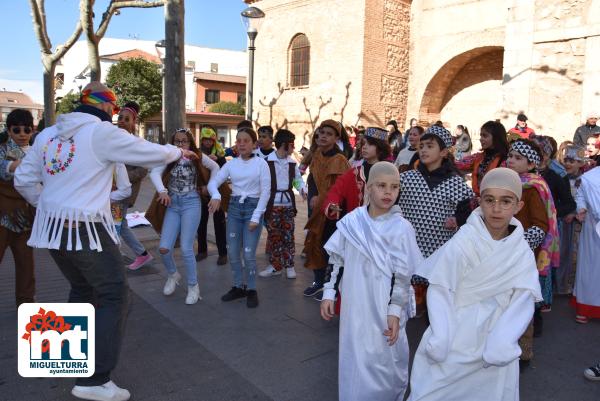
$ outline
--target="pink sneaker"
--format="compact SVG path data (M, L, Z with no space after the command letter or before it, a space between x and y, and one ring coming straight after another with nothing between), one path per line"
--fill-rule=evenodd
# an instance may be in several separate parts
M134 271L139 269L144 266L150 262L154 259L150 253L146 253L148 254L144 256L137 256L133 263L127 266L128 270Z

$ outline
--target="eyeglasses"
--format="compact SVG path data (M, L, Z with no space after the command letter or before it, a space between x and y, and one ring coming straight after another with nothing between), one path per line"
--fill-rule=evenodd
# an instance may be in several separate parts
M181 145L188 144L191 142L187 140L175 140L174 143L174 145Z
M19 127L12 127L11 130L12 133L16 135L20 134L21 132L21 128ZM26 134L30 134L32 133L32 129L29 127L25 127L24 126L23 131Z
M481 199L481 205L489 208L493 208L496 203L499 205L502 210L507 210L512 208L515 204L515 199L507 197L499 199L497 199L491 196L486 196Z

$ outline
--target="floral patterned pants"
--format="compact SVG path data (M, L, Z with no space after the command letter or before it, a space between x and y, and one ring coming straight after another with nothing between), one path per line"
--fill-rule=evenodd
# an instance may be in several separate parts
M294 211L292 207L288 207L274 206L266 221L268 236L267 241L270 253L269 257L270 263L277 271L287 268L294 267L295 246L294 229L295 231Z

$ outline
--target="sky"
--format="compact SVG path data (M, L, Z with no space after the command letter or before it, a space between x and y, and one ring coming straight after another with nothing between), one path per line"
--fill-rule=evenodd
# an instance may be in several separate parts
M29 1L25 0L0 0L0 13L2 20L0 27L0 48L2 52L0 59L0 89L17 91L21 90L31 96L35 101L42 103L43 98L42 79L42 68L39 45L34 32ZM245 50L247 37L240 18L240 13L246 6L242 0L185 0L185 44L236 50ZM164 38L164 9L160 7L147 9L123 9L119 15L112 18L105 37L120 38L133 38L156 41ZM79 14L79 0L46 0L46 16L50 40L54 48L62 43L73 33ZM110 0L97 0L94 9L96 16L101 16ZM99 18L94 22L97 28ZM83 34L79 40L85 39Z

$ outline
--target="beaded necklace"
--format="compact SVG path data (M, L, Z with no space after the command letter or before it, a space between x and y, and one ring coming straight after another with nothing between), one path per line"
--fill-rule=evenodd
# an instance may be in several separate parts
M48 150L49 145L57 139L57 137L52 137L54 138L49 139L43 149L43 160L46 172L51 175L54 175L64 171L71 165L75 152L76 147L72 138L69 138L68 141L70 145L66 161L62 163L62 159L60 158L62 150L62 142L58 143L54 156L49 160L47 160L47 156Z

